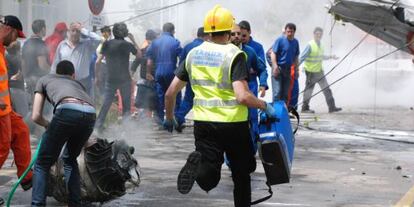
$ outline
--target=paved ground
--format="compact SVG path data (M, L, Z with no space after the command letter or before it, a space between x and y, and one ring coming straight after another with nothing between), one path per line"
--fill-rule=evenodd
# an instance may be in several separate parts
M385 109L377 111L375 118L370 111L362 109L351 112L346 111L334 114L303 115L300 130L296 137L296 148L293 166L291 183L272 187L275 193L270 200L257 206L310 206L355 207L392 206L398 202L414 184L414 116L414 112L409 109ZM136 156L142 168L142 182L139 188L129 189L126 195L118 199L102 205L106 206L191 207L228 207L233 206L232 197L232 184L229 171L224 165L222 171L222 179L217 188L207 194L196 185L188 195L180 195L176 189L176 177L188 154L194 149L191 127L186 128L182 134L171 134L153 129L152 125L149 120L131 123L121 129L109 131L105 137L112 139L117 138L125 140L136 148ZM10 166L10 158L0 172L0 195L5 198L11 186L16 180L14 175L15 169ZM265 178L261 164L258 159L258 169L252 176L253 199L268 194L264 184ZM30 202L30 192L22 192L19 188L13 201L13 206L27 206ZM50 206L63 206L52 199L48 198Z

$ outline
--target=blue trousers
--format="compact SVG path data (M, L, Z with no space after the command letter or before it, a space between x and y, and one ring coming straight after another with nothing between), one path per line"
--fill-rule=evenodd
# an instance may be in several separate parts
M271 79L272 81L272 87L273 95L272 93L273 102L280 100L287 101L288 97L290 82L290 77L291 79L290 72L290 66L282 66L279 75L275 78L273 75Z
M175 114L176 121L177 121L179 125L182 125L185 121L185 117L189 112L192 109L193 105L194 92L192 90L190 82L187 82L185 93L184 97L178 109Z
M256 154L258 146L257 145L257 140L256 140L259 134L258 119L258 109L254 108L249 108L248 111L248 118L250 126L250 133L252 142L253 150L254 154ZM258 94L258 85L256 81L250 81L248 85L249 85L249 89L257 98Z
M157 113L159 120L160 124L163 122L165 113L164 111L165 105L165 94L172 81L174 77L174 76L173 72L172 74L164 75L156 75L156 88L158 99ZM181 92L179 92L176 98L175 113L177 112L180 106L181 102Z
M50 124L43 136L37 160L34 167L33 174L32 206L46 206L47 187L49 172L52 165L56 162L65 143L67 143L63 153L64 169L64 173L66 188L69 194L68 201L69 206L81 206L81 200L80 177L78 166L77 159L85 143L88 139L93 130L96 116L95 113L90 113L69 109L57 109Z
M294 108L297 109L299 94L299 84L298 79L295 79L294 82L293 87L291 93L291 97L290 101L289 106Z

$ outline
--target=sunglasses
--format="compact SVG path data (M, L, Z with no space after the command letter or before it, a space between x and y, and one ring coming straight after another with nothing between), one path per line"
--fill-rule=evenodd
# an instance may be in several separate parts
M233 32L232 31L231 36L236 36L236 33L239 37L241 33L239 32Z

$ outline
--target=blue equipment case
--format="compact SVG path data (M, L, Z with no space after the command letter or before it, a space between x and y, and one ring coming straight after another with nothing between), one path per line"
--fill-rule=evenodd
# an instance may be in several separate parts
M290 181L290 175L294 152L294 146L295 140L287 108L283 101L277 101L273 104L277 117L275 118L270 118L263 112L260 113L259 135L259 154L261 158L267 179L267 184L272 185L287 183Z

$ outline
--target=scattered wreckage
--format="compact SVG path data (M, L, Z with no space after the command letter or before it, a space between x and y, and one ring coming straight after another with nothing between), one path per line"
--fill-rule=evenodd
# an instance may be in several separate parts
M123 140L119 140L108 142L108 140L98 138L87 145L82 151L78 159L81 187L81 197L83 202L98 202L103 203L115 199L124 195L126 192L128 182L133 187L138 187L140 183L140 171L138 161L133 157L134 151L134 147L130 146ZM52 167L50 174L48 195L61 202L66 202L68 194L65 186L63 160L59 159L56 165Z
M336 20L341 20L344 22L349 22L362 30L380 39L397 48L403 47L401 50L414 55L414 3L410 0L335 0L333 4L329 7L329 12L334 16Z

